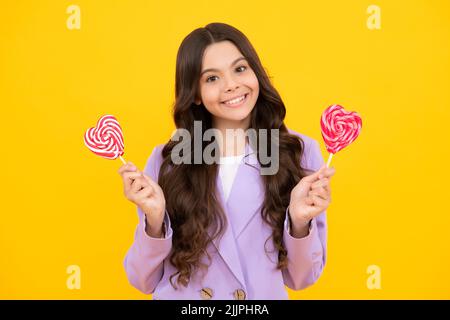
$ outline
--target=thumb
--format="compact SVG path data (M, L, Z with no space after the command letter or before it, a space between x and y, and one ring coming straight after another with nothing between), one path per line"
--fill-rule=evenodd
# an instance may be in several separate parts
M129 169L129 170L134 171L138 173L141 173L142 176L142 173L136 165L130 161L128 161L125 166Z
M312 183L318 180L320 175L323 174L324 170L326 170L326 165L324 164L319 170L315 172L310 175L303 177L299 182L296 187L296 191L295 193L297 197L303 198L307 197L309 192L311 188Z
M157 182L156 182L149 176L144 173L142 173L143 176L148 183L152 186L154 190L159 190L160 187L159 186Z
M306 176L301 180L303 180L308 183L310 183L314 182L318 179L320 178L320 177L325 171L327 169L326 164L323 164L318 170L310 175Z

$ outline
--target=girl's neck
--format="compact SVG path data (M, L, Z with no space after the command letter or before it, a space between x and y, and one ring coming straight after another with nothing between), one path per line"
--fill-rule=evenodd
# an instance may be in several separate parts
M225 121L227 120L215 121L213 119L213 127L221 132L223 141L218 141L221 157L242 155L245 151L245 146L248 140L246 136L246 131L249 127L249 117L241 121ZM229 135L227 138L227 130Z

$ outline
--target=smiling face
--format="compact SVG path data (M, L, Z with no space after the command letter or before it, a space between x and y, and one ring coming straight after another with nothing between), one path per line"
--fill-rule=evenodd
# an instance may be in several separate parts
M223 41L209 45L205 50L202 63L202 71L199 84L200 96L201 101L197 99L196 104L203 103L205 107L212 115L214 127L222 129L225 128L240 128L247 129L250 122L250 114L256 103L259 93L259 86L258 79L245 58L236 46L230 41Z

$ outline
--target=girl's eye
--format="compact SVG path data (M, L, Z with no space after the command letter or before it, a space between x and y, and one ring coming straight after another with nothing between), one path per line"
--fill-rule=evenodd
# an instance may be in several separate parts
M241 71L237 71L239 72L243 72L248 68L245 66L240 66L235 69L237 70L243 70ZM206 81L207 82L211 82L215 80L211 80L218 77L214 76L211 76L207 78Z
M212 79L216 77L217 76L210 76L212 77L208 77L206 80L206 82L211 82L210 79Z

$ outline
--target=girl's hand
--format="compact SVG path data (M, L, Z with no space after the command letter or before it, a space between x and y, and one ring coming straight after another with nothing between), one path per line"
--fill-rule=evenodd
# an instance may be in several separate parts
M156 234L161 230L165 212L165 200L163 192L160 186L148 176L139 170L130 162L121 166L118 171L123 180L125 197L130 201L138 206L145 214L148 223Z
M291 198L289 206L289 212L292 222L297 228L308 225L311 219L318 215L325 210L326 210L331 202L331 196L330 179L335 173L335 169L326 167L325 163L318 171L301 179L297 185L291 190Z

